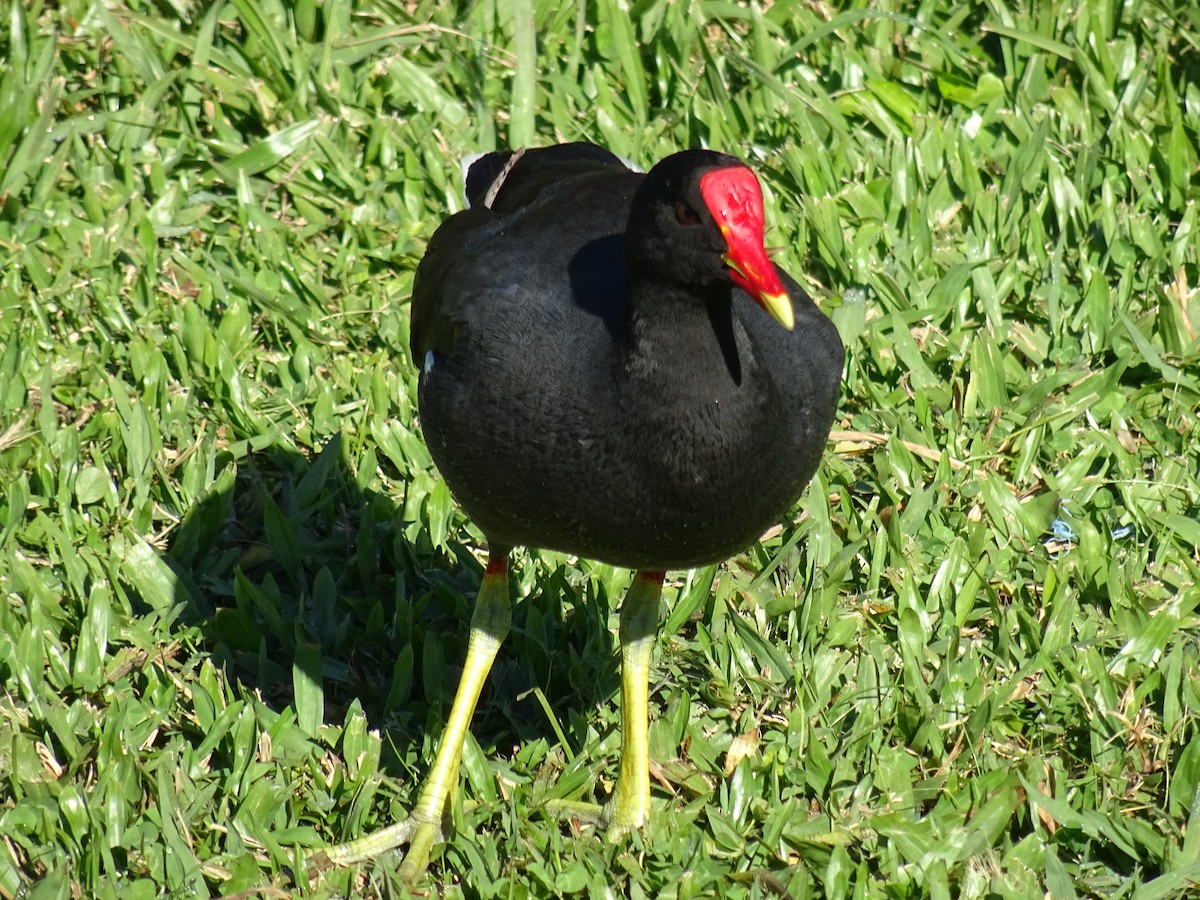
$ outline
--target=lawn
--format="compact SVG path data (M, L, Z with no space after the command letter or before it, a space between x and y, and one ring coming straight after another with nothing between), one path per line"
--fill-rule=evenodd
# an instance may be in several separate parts
M615 777L618 742L615 624L629 572L544 551L517 556L513 630L480 702L453 806L454 830L418 890L446 897L1180 897L1200 883L1200 13L1190 1L831 5L817 2L417 2L44 2L0 3L0 897L401 896L395 857L306 879L307 854L397 820L413 802L450 706L482 566L482 535L457 509L421 441L407 331L412 272L433 229L461 204L459 157L483 149L589 139L647 166L677 148L705 145L744 157L764 181L770 243L836 323L848 348L843 400L823 467L792 516L726 565L669 576L650 689L654 821L617 846L546 813L546 800L604 798Z

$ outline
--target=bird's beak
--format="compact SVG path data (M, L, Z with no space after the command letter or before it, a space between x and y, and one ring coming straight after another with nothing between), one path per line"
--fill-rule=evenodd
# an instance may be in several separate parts
M726 242L727 252L724 257L733 281L789 331L794 328L794 315L790 298L765 250L763 234L765 217L760 186L753 172L745 166L735 166L712 170L700 179L701 193Z

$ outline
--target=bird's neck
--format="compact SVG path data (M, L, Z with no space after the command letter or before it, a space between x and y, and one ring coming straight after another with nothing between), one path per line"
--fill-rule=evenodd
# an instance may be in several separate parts
M678 367L680 371L715 381L727 382L736 387L742 381L749 346L747 335L733 313L731 288L721 287L700 295L673 285L658 283L635 283L630 289L630 301L622 349L623 361L631 375L643 374L660 380L666 370Z

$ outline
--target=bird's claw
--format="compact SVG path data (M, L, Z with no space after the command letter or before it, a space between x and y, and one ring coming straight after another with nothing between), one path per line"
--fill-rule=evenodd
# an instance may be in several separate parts
M306 862L307 875L310 881L332 867L352 865L372 858L406 844L408 848L398 871L399 878L406 884L413 885L424 875L429 863L433 847L445 841L441 824L411 817L359 839L320 849L313 853Z
M549 813L557 818L573 820L605 832L606 840L610 843L617 843L624 839L630 832L642 826L648 818L649 811L618 803L618 794L606 803L600 804L585 801L563 800L550 800L545 803L545 807Z

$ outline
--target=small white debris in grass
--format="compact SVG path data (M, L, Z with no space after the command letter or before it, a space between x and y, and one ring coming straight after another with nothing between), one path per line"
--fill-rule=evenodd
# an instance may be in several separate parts
M982 119L978 112L974 112L966 121L962 126L964 131L968 138L973 140L979 132L982 123Z
M56 780L61 778L66 770L56 759L52 750L42 741L35 742L35 750L44 769Z
M723 772L726 777L730 776L737 767L741 760L748 756L757 755L760 737L758 728L754 727L744 734L739 735L732 740L726 755L726 760Z

